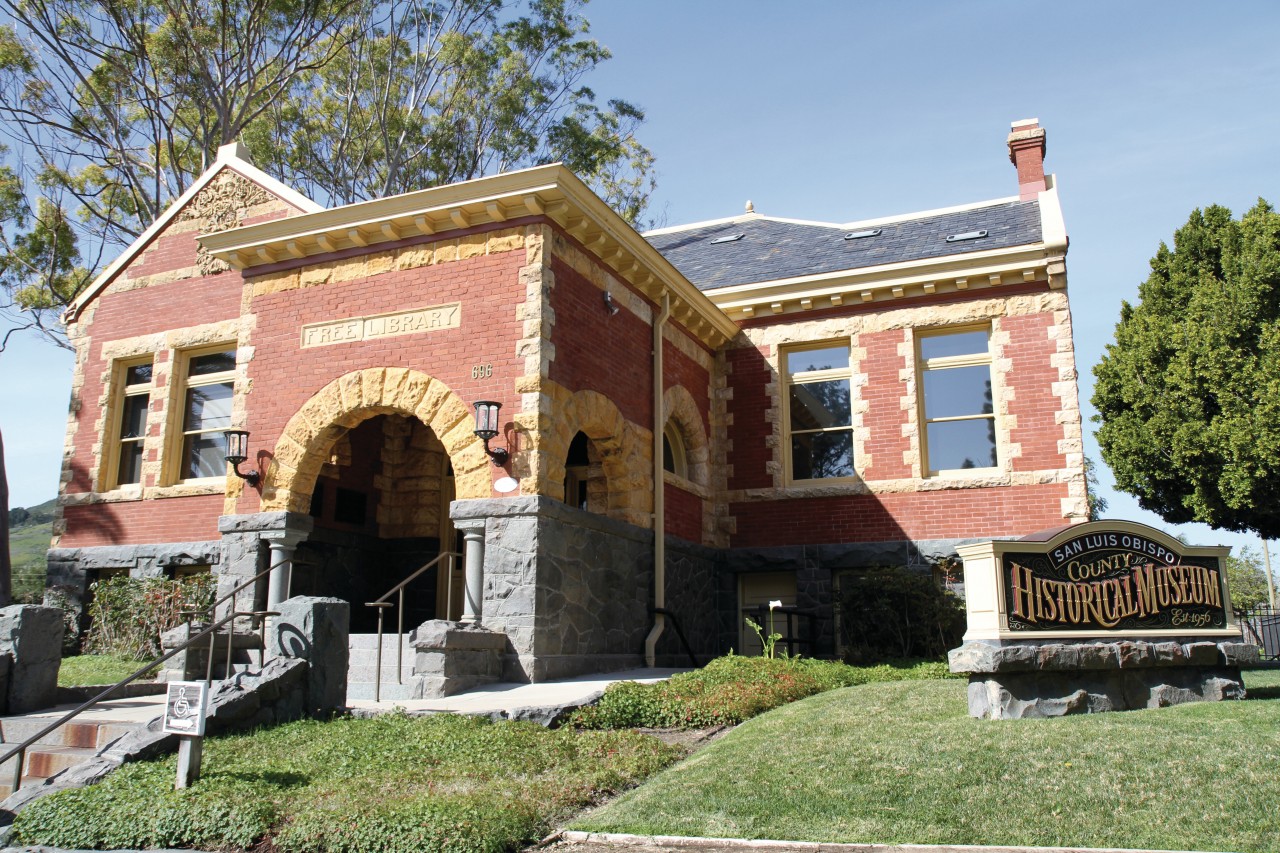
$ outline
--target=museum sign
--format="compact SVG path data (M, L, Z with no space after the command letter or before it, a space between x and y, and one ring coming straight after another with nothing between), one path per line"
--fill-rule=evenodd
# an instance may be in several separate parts
M1117 531L1101 531L1070 539L1046 553L1014 552L1001 555L1001 574L1010 630L1030 631L1067 630L1121 630L1226 628L1227 622L1222 567L1217 556L1184 556L1163 545L1139 534Z
M1101 521L1059 529L1017 540L1000 540L963 546L958 549L964 559L969 630L965 639L1038 637L1183 635L1238 636L1224 571L1228 548L1187 546L1153 528L1131 522Z

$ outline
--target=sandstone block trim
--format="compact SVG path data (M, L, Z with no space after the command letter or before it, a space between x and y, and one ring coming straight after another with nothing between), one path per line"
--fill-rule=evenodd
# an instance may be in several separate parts
M375 367L351 372L335 379L310 398L287 423L275 446L263 485L262 511L307 512L316 480L325 464L329 463L334 447L347 431L367 419L382 414L397 414L412 417L427 425L441 443L454 469L457 498L488 498L492 493L490 466L481 441L473 435L468 406L447 385L424 373L404 368Z

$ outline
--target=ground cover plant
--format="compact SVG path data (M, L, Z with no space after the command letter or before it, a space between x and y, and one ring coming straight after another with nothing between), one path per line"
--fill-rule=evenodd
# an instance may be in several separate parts
M802 658L772 658L728 655L714 660L701 669L678 674L668 680L651 684L620 682L610 685L597 704L580 709L572 715L569 724L588 729L641 728L699 728L718 725L734 725L776 707L825 691L860 684L908 679L937 679L951 677L945 663L934 661L857 667L831 661Z
M988 721L967 717L964 682L935 680L868 684L816 695L753 719L681 764L572 825L576 830L841 842L1113 847L1194 850L1275 851L1280 837L1280 775L1280 671L1247 672L1250 699L1046 720Z
M133 659L109 655L84 654L63 658L59 669L58 684L64 687L78 686L111 685L131 674L142 666L142 662ZM146 681L154 680L154 671L143 676L137 680Z
M682 752L650 736L629 732L584 732L456 716L410 717L400 714L366 720L304 721L244 735L206 739L203 777L193 788L174 792L175 758L127 765L98 785L45 797L21 812L15 822L15 841L75 849L194 847L203 849L251 847L268 836L281 851L501 851L535 841L570 814L634 784L679 757Z

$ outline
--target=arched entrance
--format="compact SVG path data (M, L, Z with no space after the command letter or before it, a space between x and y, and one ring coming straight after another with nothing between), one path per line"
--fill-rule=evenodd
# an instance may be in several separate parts
M290 594L334 596L351 602L351 632L360 633L375 629L376 611L363 605L379 597L443 550L458 550L457 533L449 522L449 503L457 496L490 496L488 464L480 442L472 434L468 408L442 383L416 371L377 368L351 373L332 382L306 403L286 426L264 484L263 508L306 513L314 520L313 530L294 550ZM462 616L463 568L459 560L452 573L432 568L406 588L405 626L436 618L458 619Z

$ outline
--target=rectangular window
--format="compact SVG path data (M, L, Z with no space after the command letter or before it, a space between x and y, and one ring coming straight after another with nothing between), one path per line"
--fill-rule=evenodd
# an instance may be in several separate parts
M846 343L785 352L783 369L786 380L786 417L790 446L790 476L796 481L854 476L850 373L850 348Z
M125 366L122 373L122 390L118 409L120 416L118 427L118 454L114 474L114 486L141 483L144 445L152 384L153 364L147 362Z
M924 468L931 475L949 471L993 468L998 466L989 335L988 329L970 329L920 335L919 340L920 390L925 427Z
M224 440L221 432L231 427L231 419L236 355L234 347L217 351L192 354L186 360L182 438L182 450L179 465L178 480L224 477L226 473Z

